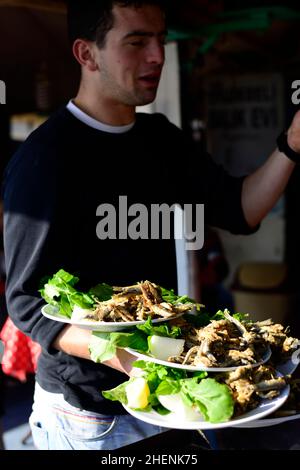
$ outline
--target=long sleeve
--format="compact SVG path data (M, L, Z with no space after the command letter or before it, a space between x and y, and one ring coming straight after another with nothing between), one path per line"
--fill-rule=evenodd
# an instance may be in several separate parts
M195 166L198 171L193 171L193 185L195 197L197 197L197 189L205 202L205 208L206 222L211 225L227 230L235 234L242 234L244 235L251 234L257 231L259 227L251 228L246 221L242 206L242 188L245 177L234 177L230 175L220 166L216 164L208 154L203 154L198 157L199 161ZM206 176L198 181L197 175L201 174Z
M14 157L7 169L3 187L4 213L4 236L5 258L7 276L6 293L8 312L17 327L48 351L54 339L64 326L63 324L49 320L42 316L41 309L45 303L41 298L38 291L41 279L46 275L51 274L58 268L57 264L59 245L59 215L57 217L58 195L57 168L54 160L51 156L51 151L47 154L39 151L38 145L30 145L30 138Z

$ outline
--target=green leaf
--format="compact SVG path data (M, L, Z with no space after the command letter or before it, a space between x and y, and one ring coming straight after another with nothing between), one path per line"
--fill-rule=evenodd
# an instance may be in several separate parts
M106 361L112 358L116 355L117 349L118 347L123 348L130 347L134 349L142 352L146 351L148 347L147 342L147 337L143 333L136 330L132 332L128 333L117 332L107 333L93 331L91 339L89 346L89 350L93 361L99 363Z
M181 331L179 327L171 327L167 324L163 323L158 326L153 326L151 317L148 317L147 321L144 324L140 325L136 325L136 328L144 332L146 335L151 336L155 335L160 336L166 337L177 338L181 335Z
M207 378L198 383L195 379L188 379L182 382L182 393L188 395L194 402L204 416L207 421L214 423L228 421L234 413L234 402L231 391L227 385L218 383L215 379Z
M117 347L114 343L110 341L110 334L108 333L96 332L92 332L91 339L89 345L89 349L91 360L97 363L101 363L111 359L115 356Z
M58 305L59 309L59 312L69 318L71 318L73 308L72 308L66 295L61 295L60 301Z
M175 294L174 289L169 290L160 286L161 294L164 301L172 304L175 306L178 304L185 304L187 303L194 304L194 308L198 311L202 310L203 305L198 303L193 299L190 298L186 295L180 296Z
M166 415L170 414L170 411L168 410L159 403L160 404L155 405L152 407L155 411L161 415L165 416Z
M45 286L44 291L45 291L45 295L49 298L53 300L56 298L59 298L60 294L60 291L54 286L49 283L48 282Z
M129 383L130 383L135 379L130 379L130 380L123 383L113 389L105 391L102 391L102 395L107 399L114 401L118 401L125 405L127 404L126 387Z
M249 316L248 314L239 313L235 313L231 316L241 322L245 321L247 320ZM213 320L221 320L225 319L224 312L221 310L220 310L210 319Z
M46 301L48 303L57 307L62 315L69 317L71 317L72 312L75 305L85 309L93 309L97 300L106 300L111 297L112 288L106 284L100 284L94 288L88 293L81 292L73 287L78 283L79 278L61 269L49 279L39 291L41 295Z
M138 351L142 352L146 352L148 348L148 344L146 335L138 330L136 330L129 333L117 332L110 333L110 341L118 347L123 348L129 347Z
M248 314L240 313L236 313L232 315L232 316L241 322L243 322L252 321L249 319L250 315Z
M89 290L89 294L94 297L95 297L100 301L105 301L110 300L113 294L113 289L110 285L103 283L99 284L98 284Z
M209 374L205 371L195 371L197 372L193 372L193 378L200 379L206 378L208 375Z
M132 366L142 369L144 372L144 376L147 381L150 388L151 392L155 390L161 382L167 379L173 380L177 381L182 379L187 378L187 371L182 369L174 368L167 366L167 367L162 365L146 361L139 360L134 362Z
M196 328L200 328L208 325L211 321L211 317L207 312L203 311L196 314L191 314L187 313L183 316L185 320Z
M54 278L62 280L62 281L71 286L73 286L77 284L79 280L79 278L69 273L62 269L55 274Z
M148 398L149 405L151 405L153 407L160 405L160 403L157 397L155 392L153 393L151 393ZM149 387L149 382L148 385Z
M168 395L175 394L179 392L181 387L179 381L169 380L168 379L163 381L159 384L159 385L156 390L156 395Z
M175 294L174 289L169 290L160 286L161 291L161 295L164 301L170 303L174 305L178 303L196 303L195 300L191 299L186 295L182 296L179 296Z
M69 293L68 297L71 307L75 307L73 306L76 305L84 309L92 309L95 303L92 297L87 294L81 293L79 292Z

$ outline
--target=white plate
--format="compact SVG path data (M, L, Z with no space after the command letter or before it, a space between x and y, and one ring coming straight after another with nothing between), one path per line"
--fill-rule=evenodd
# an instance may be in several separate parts
M261 418L270 414L282 406L288 397L290 389L288 384L281 392L279 396L271 400L263 400L258 407L238 417L225 422L217 423L212 423L208 422L203 419L199 419L198 421L180 421L175 413L171 413L167 415L161 415L153 410L149 412L135 411L124 405L123 406L127 412L136 418L147 423L163 427L175 429L194 430L210 430L236 426L246 424Z
M297 368L300 361L299 354L298 352L293 354L291 358L290 358L285 362L284 363L276 364L276 370L280 372L283 375L292 375Z
M51 320L73 325L84 329L103 332L109 332L120 331L125 330L131 327L136 325L140 325L145 323L145 321L118 322L100 322L89 320L75 321L60 314L58 308L47 303L42 309L42 314L47 318ZM170 320L175 318L175 316L167 319L165 318L153 319L152 322L153 324L161 322ZM178 316L182 316L181 312Z
M192 371L222 372L231 371L236 369L241 366L221 367L207 367L199 365L198 366L190 365L186 365L174 363L158 359L149 355L140 353L130 348L125 348L126 351L135 356L140 360L151 362L170 367L175 368ZM270 359L271 355L271 349L268 347L261 361L257 363L251 365L251 367L256 367L266 362Z
M300 419L300 413L294 415L282 417L272 418L257 420L245 424L237 427L250 428L257 428L273 426L281 424L286 422L295 420ZM295 371L299 364L299 357L295 354L289 359L285 362L281 364L276 365L277 371L284 375L291 375Z
M300 413L298 413L298 414L290 416L273 418L269 418L256 420L251 422L239 425L234 426L232 427L249 428L257 428L268 427L278 425L286 422L300 419Z

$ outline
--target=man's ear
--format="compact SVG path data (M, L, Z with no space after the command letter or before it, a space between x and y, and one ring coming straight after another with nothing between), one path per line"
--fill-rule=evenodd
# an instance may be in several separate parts
M85 67L90 71L97 71L98 67L95 57L94 43L90 41L81 39L77 39L74 43L72 48L74 56L81 66Z

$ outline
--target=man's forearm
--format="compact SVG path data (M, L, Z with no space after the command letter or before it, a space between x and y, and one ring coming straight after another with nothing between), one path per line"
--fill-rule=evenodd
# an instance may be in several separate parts
M266 162L266 163L253 173L247 177L244 181L242 193L242 205L245 217L250 227L254 227L260 222L276 203L282 194L295 167L295 163L283 153L276 149ZM295 115L287 132L287 144L289 148L299 155L299 164L300 162L300 110Z
M91 360L89 350L89 344L91 340L92 331L83 329L70 325L63 329L54 342L53 347L58 350L70 355L89 360ZM118 349L115 357L108 361L103 362L103 364L129 375L132 369L132 363L136 358L122 349Z
M266 162L266 163L253 173L245 178L242 191L242 205L245 217L250 227L256 227L276 203L282 194L294 169L295 165L290 159L276 149Z

